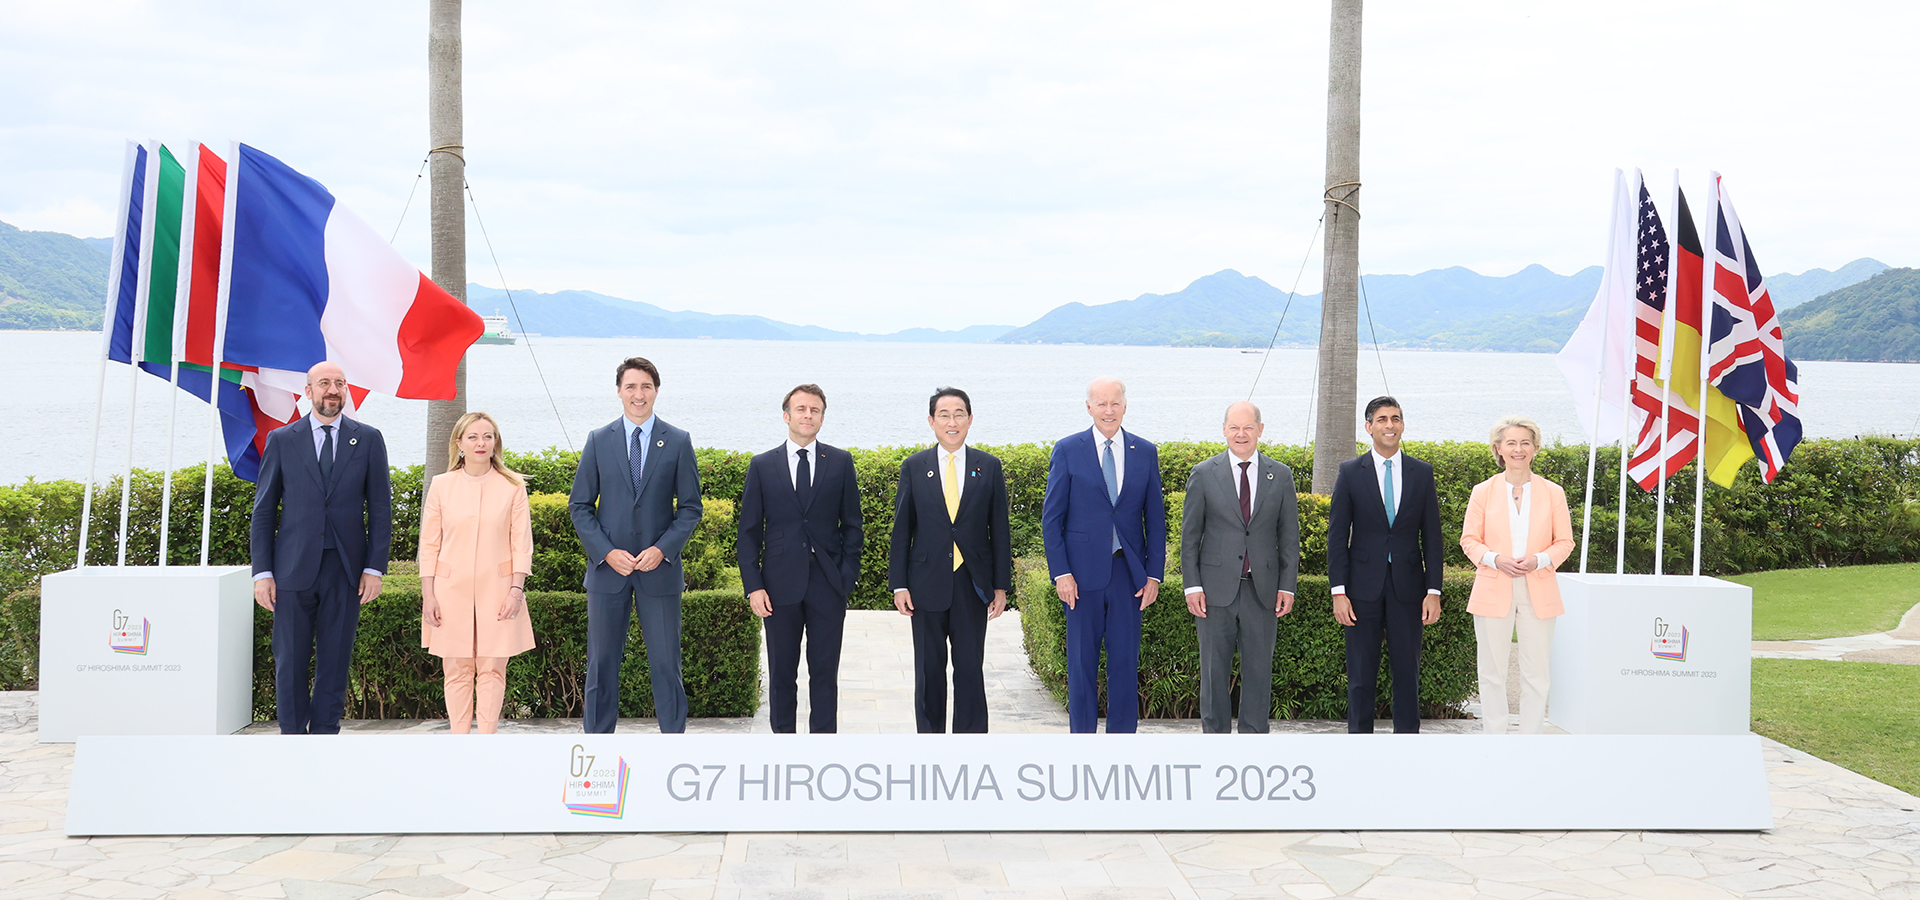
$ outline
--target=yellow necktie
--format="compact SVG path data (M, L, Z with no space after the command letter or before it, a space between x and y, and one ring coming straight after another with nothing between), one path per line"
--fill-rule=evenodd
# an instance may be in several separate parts
M959 483L955 463L956 454L944 454L946 459L945 472L946 476L943 482L943 491L950 524L957 516L960 494ZM963 557L956 542L953 548L954 567L955 571L963 564Z

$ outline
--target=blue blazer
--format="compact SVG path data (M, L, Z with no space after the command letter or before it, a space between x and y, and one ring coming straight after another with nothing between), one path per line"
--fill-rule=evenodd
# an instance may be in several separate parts
M589 593L610 593L630 585L645 596L670 596L683 593L686 585L680 556L702 515L701 492L697 462L688 433L656 418L639 491L636 495L631 478L626 435L621 418L589 433L570 492L569 514L589 561L583 583ZM623 578L604 559L615 547L636 555L651 546L658 546L666 558L652 572L635 571Z
M799 502L788 466L785 444L753 457L747 469L737 526L737 559L745 593L766 589L774 606L802 603L808 587L810 560L817 556L829 586L844 600L854 588L860 569L864 537L856 472L848 452L815 441L811 448L812 492L805 508Z
M1432 465L1401 452L1401 500L1391 528L1387 523L1383 493L1369 453L1340 464L1331 500L1327 554L1330 586L1345 586L1351 602L1374 602L1383 598L1390 553L1396 598L1400 602L1422 602L1429 589L1441 590L1443 575L1441 520Z
M253 574L272 572L279 590L304 591L313 588L326 538L329 533L344 566L355 584L363 570L387 571L392 531L391 486L387 450L379 430L343 415L338 420L331 485L322 481L309 416L269 432L259 471L250 529L250 552Z
M1123 430L1118 435L1126 447L1121 490L1117 502L1110 501L1092 430L1084 430L1057 441L1052 453L1042 514L1042 532L1051 578L1071 573L1082 590L1100 590L1108 585L1112 563L1112 536L1116 529L1131 580L1130 590L1138 591L1148 579L1163 580L1166 554L1166 510L1156 445Z
M966 447L964 481L957 512L950 520L947 512L943 485L938 473L939 457L937 446L914 453L902 463L897 484L889 557L889 588L910 590L915 609L933 612L950 609L956 601L991 603L994 590L1012 591L1013 570L1008 491L1001 460L972 446ZM958 544L974 589L970 598L965 590L954 596L952 550Z

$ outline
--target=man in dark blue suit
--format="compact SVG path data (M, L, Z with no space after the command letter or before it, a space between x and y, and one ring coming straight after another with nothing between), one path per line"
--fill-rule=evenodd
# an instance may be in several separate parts
M331 362L321 362L308 371L305 393L311 402L310 415L269 433L258 476L250 530L250 549L256 602L272 613L277 712L282 734L338 734L344 709L347 675L361 606L378 597L391 543L391 488L387 452L379 430L342 416L349 390L343 370Z
M1329 510L1328 560L1334 615L1345 628L1350 733L1373 733L1382 638L1384 633L1391 676L1391 705L1395 734L1419 732L1419 667L1423 626L1437 622L1441 614L1442 544L1439 507L1432 465L1399 452L1405 422L1397 400L1385 395L1367 403L1365 428L1374 441L1371 452L1340 465Z
M1043 543L1058 594L1066 607L1070 729L1077 734L1097 731L1098 707L1097 674L1103 642L1107 653L1108 733L1133 733L1138 727L1138 661L1143 610L1157 598L1165 567L1167 519L1156 446L1121 429L1126 407L1125 386L1116 379L1100 379L1088 386L1087 407L1093 427L1060 440L1052 452L1042 516Z
M929 419L938 445L907 457L899 473L889 557L889 578L897 611L910 617L916 668L915 709L918 733L946 732L947 666L951 647L953 693L952 733L987 733L988 717L984 679L984 651L987 623L1004 612L1012 580L1008 491L1001 462L991 454L965 445L972 418L970 397L959 388L942 387L929 398Z
M752 458L747 469L738 520L737 559L752 611L763 619L767 642L769 717L774 733L794 733L797 729L797 672L804 638L809 677L809 733L837 732L837 676L848 597L858 578L864 541L858 485L852 459L846 451L816 441L827 405L821 387L806 383L790 390L781 405L790 436L782 445Z
M588 596L588 664L584 722L586 733L613 733L619 716L619 671L624 658L630 621L637 615L646 647L657 720L662 733L684 733L688 706L681 671L681 604L685 586L681 554L703 512L697 466L689 434L657 418L653 409L660 383L657 367L643 357L625 359L616 369L617 390L623 406L622 417L588 435L570 493L569 514L589 561L584 583Z

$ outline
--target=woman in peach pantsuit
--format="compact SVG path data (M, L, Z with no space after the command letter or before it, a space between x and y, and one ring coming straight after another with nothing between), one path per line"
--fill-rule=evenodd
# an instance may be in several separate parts
M1555 618L1564 612L1554 570L1569 557L1575 545L1565 493L1560 486L1531 471L1531 464L1540 447L1540 427L1522 416L1508 416L1492 427L1491 448L1505 471L1473 488L1461 534L1461 548L1478 569L1467 610L1473 615L1478 649L1478 675L1485 733L1505 734L1508 660L1517 628L1521 685L1520 734L1537 734L1542 731L1550 686L1549 652Z
M472 412L459 419L449 442L449 471L433 478L423 501L419 549L422 601L422 646L443 660L446 702L452 732L467 734L477 713L479 733L495 733L503 703L507 659L536 646L525 604L524 582L531 569L532 543L529 502L523 479L501 462L502 444L495 421L486 413Z

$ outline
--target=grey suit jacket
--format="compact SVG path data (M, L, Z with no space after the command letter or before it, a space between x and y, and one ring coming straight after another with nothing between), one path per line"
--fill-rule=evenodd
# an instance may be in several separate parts
M1251 573L1256 596L1271 605L1278 591L1295 592L1299 570L1299 527L1294 480L1288 466L1258 453L1248 475L1257 481L1251 522L1242 522L1236 483L1240 471L1228 451L1196 464L1187 482L1182 521L1181 564L1186 585L1204 587L1209 607L1231 605L1237 593L1244 560L1251 553Z
M681 594L685 587L681 553L702 515L701 492L697 462L688 433L656 418L651 437L656 445L648 450L637 495L632 482L624 427L619 419L591 432L583 449L570 494L569 514L588 559L584 585L589 593L613 592L631 584L641 595L658 597ZM615 547L636 554L651 546L659 546L666 559L651 572L635 571L623 578L603 559Z

